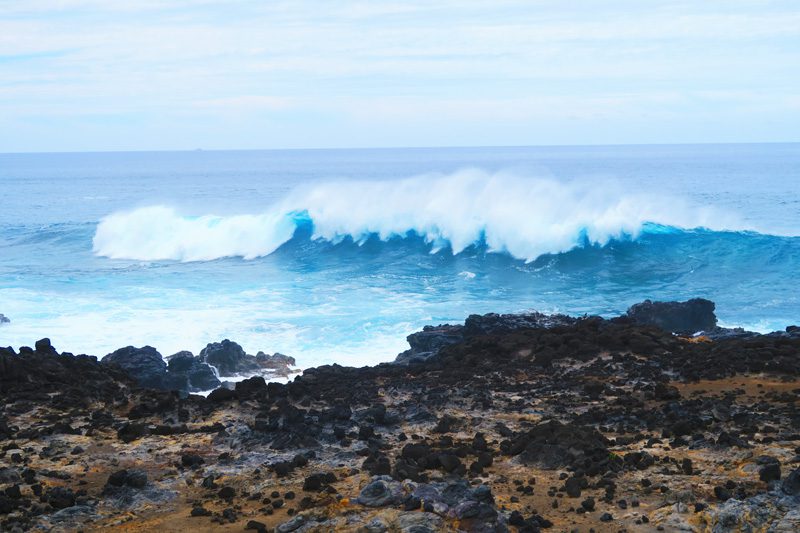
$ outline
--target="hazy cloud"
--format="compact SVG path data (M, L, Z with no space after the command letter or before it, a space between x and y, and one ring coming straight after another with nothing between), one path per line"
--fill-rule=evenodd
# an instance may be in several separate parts
M570 3L535 1L390 2L211 0L126 1L76 0L0 0L0 151L78 149L210 148L311 146L594 143L643 142L799 140L797 94L800 83L800 5L792 1L667 2L593 1Z

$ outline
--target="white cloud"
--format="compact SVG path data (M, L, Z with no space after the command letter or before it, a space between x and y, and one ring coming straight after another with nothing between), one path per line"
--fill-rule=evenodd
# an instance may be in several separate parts
M474 120L514 120L522 110L526 116L613 118L647 113L651 118L669 107L669 117L685 113L687 122L702 94L728 94L710 101L715 112L724 114L726 101L737 114L746 100L762 102L768 94L776 95L773 105L796 111L784 94L797 85L796 65L800 63L800 6L793 2L733 0L725 4L698 4L674 0L654 6L632 1L603 2L590 0L576 4L504 0L490 4L476 0L432 2L290 1L233 0L224 4L207 0L140 1L59 0L0 1L0 115L24 122L26 117L168 113L240 114L253 112L332 116L366 125L371 116L387 121L444 112ZM674 95L675 102L659 101L665 95Z

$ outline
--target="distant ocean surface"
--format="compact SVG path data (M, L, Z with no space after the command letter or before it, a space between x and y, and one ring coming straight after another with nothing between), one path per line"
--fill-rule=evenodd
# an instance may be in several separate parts
M101 356L124 345L153 345L165 356L186 348L196 353L209 342L227 338L240 342L249 353L279 351L296 357L302 368L332 362L359 366L390 360L406 347L405 336L426 324L459 323L470 313L536 311L614 316L641 299L684 299L697 296L715 300L721 323L766 332L800 321L800 144L586 147L558 147L43 154L0 154L0 311L12 321L0 326L0 345L26 346L47 335L58 349Z

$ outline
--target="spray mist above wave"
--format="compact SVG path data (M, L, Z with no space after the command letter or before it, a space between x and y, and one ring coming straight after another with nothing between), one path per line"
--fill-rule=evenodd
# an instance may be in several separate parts
M449 247L455 255L475 243L484 243L490 252L505 252L516 258L531 261L544 254L565 252L585 243L604 245L613 239L636 238L648 223L677 228L735 229L735 223L711 209L692 208L679 199L629 193L613 183L566 183L548 179L528 178L503 173L491 174L476 170L467 170L447 175L428 175L393 181L331 181L297 189L286 198L257 215L215 216L184 216L171 207L155 206L110 214L99 222L93 241L93 250L98 255L118 259L200 261L229 257L255 258L268 255L293 237L298 225L310 222L313 226L312 238L338 242L349 237L360 244L375 235L383 240L415 233L431 244L433 252Z

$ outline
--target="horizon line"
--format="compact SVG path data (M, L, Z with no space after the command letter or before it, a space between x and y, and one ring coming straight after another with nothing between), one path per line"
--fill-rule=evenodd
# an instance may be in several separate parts
M24 151L0 152L0 155L56 155L79 154L108 154L131 153L161 153L224 152L305 151L342 151L417 150L466 149L491 148L577 148L584 147L677 146L778 145L800 144L800 140L792 141L744 141L720 142L716 141L688 142L638 143L599 143L577 144L559 144L459 145L415 146L383 146L323 147L246 148L226 148L160 149L102 150L78 150Z

